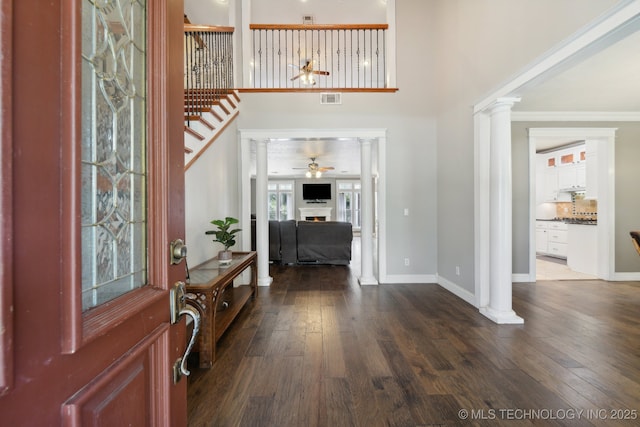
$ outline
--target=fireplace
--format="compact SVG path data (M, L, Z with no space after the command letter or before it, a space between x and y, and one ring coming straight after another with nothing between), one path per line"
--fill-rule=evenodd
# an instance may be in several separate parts
M311 208L299 208L299 214L300 212L299 220L314 221L331 221L331 215L332 207L313 207Z

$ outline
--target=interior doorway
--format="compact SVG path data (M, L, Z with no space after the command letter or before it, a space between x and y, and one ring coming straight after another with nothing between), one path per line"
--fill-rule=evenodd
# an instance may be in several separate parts
M371 158L365 163L372 165L367 174L376 179L371 180L373 188L369 201L363 196L362 201L363 211L369 209L368 215L373 216L372 232L366 242L362 239L361 264L364 284L378 284L386 275L386 241L385 210L376 208L384 205L386 198L384 181L386 168L385 156L386 144L386 129L339 129L335 130L317 129L276 129L272 130L239 130L240 146L240 160L241 212L242 221L250 222L252 206L251 178L256 178L255 203L260 204L258 196L260 176L252 156L252 151L257 155L256 145L266 143L267 147L280 141L341 140L356 140L360 144L369 146L364 152L368 152ZM258 250L258 271L269 271L264 266L268 265L268 252ZM259 277L258 285L270 283L270 277ZM250 237L244 236L242 243L243 247L250 247ZM262 180L268 180L268 171L264 169Z
M531 280L592 280L597 279L610 280L613 276L615 194L614 189L615 168L614 155L615 128L533 128L529 129L530 203L530 240L529 251ZM590 190L579 187L580 191L565 192L548 195L549 180L558 179L558 171L565 172L564 166L557 164L565 153L575 152L579 154L584 148L589 154L583 160L589 174L587 185L591 186ZM558 256L540 250L542 239L547 239L544 233L563 236L557 245L569 249ZM587 219L578 221L576 206L582 206L585 192L589 195L588 199L597 206L597 211ZM555 182L555 189L564 189L562 183ZM552 232L551 225L562 228ZM583 235L591 236L591 240L587 239ZM580 163L576 161L570 167ZM586 259L575 259L582 256Z

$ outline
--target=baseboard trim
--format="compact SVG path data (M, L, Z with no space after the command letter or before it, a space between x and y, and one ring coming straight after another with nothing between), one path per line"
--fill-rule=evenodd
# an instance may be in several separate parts
M521 274L512 274L512 282L515 283L531 283L536 282L536 278L529 274L523 273L519 273Z
M640 281L640 272L615 272L613 280L616 281Z
M437 283L442 287L475 307L478 307L475 300L475 295L469 291L441 276L438 276L438 280Z
M422 283L426 284L433 283L437 283L437 275L387 275L382 278L378 281L382 284L418 284Z

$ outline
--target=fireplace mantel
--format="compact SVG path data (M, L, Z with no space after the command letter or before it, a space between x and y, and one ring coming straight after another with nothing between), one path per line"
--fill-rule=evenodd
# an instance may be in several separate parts
M299 208L300 217L299 220L307 220L307 218L320 217L324 217L326 221L331 221L332 207L313 207L311 208Z

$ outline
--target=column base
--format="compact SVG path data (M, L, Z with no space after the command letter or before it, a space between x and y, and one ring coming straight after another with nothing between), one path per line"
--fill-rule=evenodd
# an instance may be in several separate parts
M516 315L516 314L513 310L505 311L500 311L493 309L489 307L481 307L479 310L481 314L498 324L524 324L524 319Z
M358 281L361 286L364 285L377 285L379 284L375 277L371 276L372 277L360 277L359 276Z
M271 286L269 285L273 282L273 278L269 276L265 277L259 277L257 281L257 285L260 286Z

